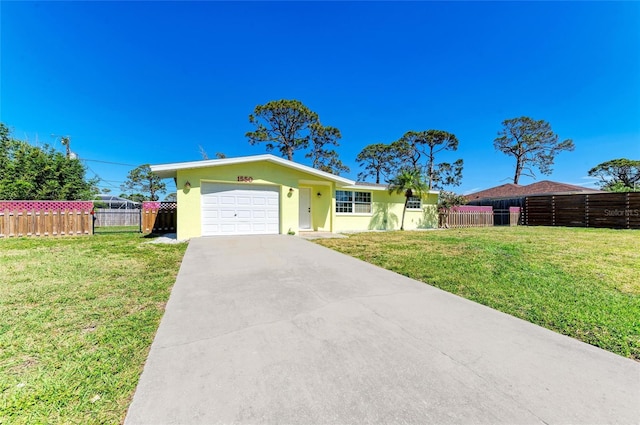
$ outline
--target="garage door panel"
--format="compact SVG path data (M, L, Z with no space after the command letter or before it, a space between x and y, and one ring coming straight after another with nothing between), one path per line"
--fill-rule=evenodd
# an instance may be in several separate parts
M251 210L237 210L236 214L238 219L250 219L252 218L252 214Z
M219 210L220 218L225 219L229 219L233 218L235 214L235 210L227 209L221 209L223 210Z
M223 184L204 183L201 188L201 204L202 232L203 236L214 235L255 234L279 234L279 188L271 186Z
M235 196L221 195L219 199L220 199L221 204L226 205L236 205L236 198Z

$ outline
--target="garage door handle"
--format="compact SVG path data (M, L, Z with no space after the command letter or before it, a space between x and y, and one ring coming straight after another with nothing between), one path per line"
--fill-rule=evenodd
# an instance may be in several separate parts
M308 210L309 214L311 212L311 208L309 206Z

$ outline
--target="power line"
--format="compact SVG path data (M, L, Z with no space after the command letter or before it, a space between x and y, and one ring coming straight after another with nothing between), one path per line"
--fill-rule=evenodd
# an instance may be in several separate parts
M136 165L123 163L114 162L99 160L92 159L88 159L80 158L81 161L85 161L102 163L109 164L127 166L134 167L138 167Z

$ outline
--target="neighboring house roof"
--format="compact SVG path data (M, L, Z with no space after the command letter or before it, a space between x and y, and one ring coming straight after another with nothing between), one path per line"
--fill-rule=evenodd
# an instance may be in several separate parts
M498 186L481 191L466 195L464 196L470 201L481 199L489 199L512 198L535 195L562 194L591 193L599 193L603 191L569 184L545 180L538 182L527 185L506 184Z
M335 182L340 188L376 190L387 190L387 186L373 183L358 182L310 167L269 154L208 160L152 165L150 167L155 174L162 178L175 178L178 170L194 169L201 168L265 161L277 164L313 175L317 177ZM428 193L439 193L436 191L431 191Z

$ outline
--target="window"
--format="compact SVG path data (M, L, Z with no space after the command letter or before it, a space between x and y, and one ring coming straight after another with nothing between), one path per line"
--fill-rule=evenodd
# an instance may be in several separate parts
M336 192L336 213L371 214L371 192L358 192L338 190Z
M413 196L409 198L407 202L407 209L421 209L421 199L422 198Z

